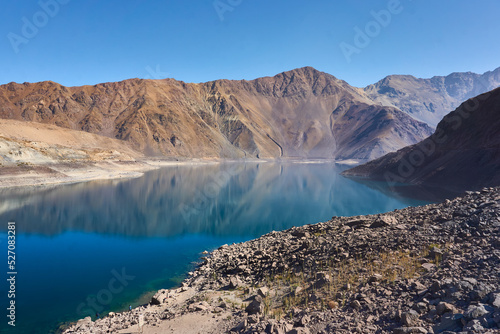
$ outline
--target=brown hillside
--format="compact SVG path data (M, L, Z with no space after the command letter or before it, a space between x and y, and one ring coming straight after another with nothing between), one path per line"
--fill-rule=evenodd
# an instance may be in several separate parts
M137 149L149 155L196 157L252 157L269 158L290 157L371 159L420 140L431 134L431 129L423 123L418 122L392 107L375 106L362 90L352 87L328 74L307 67L264 78L248 81L219 80L200 84L189 84L171 79L161 80L148 80L132 79L120 82L99 84L94 86L67 87L51 82L17 84L11 83L0 87L0 117L5 118L47 123L128 141Z

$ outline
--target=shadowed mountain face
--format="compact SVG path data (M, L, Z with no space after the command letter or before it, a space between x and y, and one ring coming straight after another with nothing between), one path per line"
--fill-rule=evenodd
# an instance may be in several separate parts
M402 183L421 184L431 186L438 186L456 190L464 190L479 189L486 186L495 186L500 185L500 87L490 92L478 96L463 103L454 111L445 116L438 125L435 133L420 143L405 148L344 172L348 176L359 176L388 181L390 183Z
M17 84L11 83L0 87L0 117L53 124L62 127L80 130L127 141L135 148L149 155L192 157L223 157L237 158L246 157L275 158L284 157L354 159L366 160L378 157L386 153L419 141L431 134L432 130L425 124L415 120L396 108L377 105L361 89L355 88L328 74L307 67L264 78L248 81L219 80L200 84L188 84L171 79L159 80L145 80L133 79L120 82L78 87L67 87L51 82Z
M447 76L438 76L428 79L422 79L407 75L391 75L376 83L368 86L364 89L367 95L375 101L383 105L392 106L396 107L415 118L428 124L433 127L448 113L458 107L463 101L494 89L500 86L500 67L495 70L487 72L481 75L469 72L463 73L453 73Z

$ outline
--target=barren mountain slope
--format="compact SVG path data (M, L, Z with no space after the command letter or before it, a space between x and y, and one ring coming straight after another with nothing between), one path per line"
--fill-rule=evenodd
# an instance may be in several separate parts
M362 90L352 87L328 74L307 67L264 78L248 81L219 80L200 84L188 84L171 79L161 80L145 80L133 79L115 83L106 83L93 86L66 87L50 82L30 84L11 84L0 86L0 117L54 124L64 127L81 130L128 141L137 149L149 155L196 157L297 157L370 159L424 138L432 132L429 127L408 117L393 108L375 106Z
M0 162L6 165L17 163L29 163L34 164L53 163L82 160L87 161L119 160L126 161L132 161L144 155L134 150L125 142L81 131L70 130L53 125L11 120L0 119Z
M438 125L435 133L421 143L405 148L344 172L344 175L360 176L383 180L417 184L445 186L456 189L478 189L484 186L490 186L500 185L500 88L476 97L465 102L458 108L446 116Z
M0 119L0 188L5 187L62 183L86 181L96 179L106 179L139 176L143 171L154 169L155 166L143 160L144 155L132 149L127 142L80 131L66 129L50 124Z

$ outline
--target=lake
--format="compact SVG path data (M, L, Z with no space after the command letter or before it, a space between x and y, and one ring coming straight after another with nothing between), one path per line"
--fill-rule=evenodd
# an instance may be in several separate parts
M157 289L176 287L195 266L203 251L212 250L224 244L240 242L255 238L272 231L329 220L333 216L345 216L380 213L428 202L399 197L386 189L382 183L373 188L338 175L341 169L332 162L315 163L297 162L260 162L173 166L149 172L142 177L133 179L98 181L41 188L21 188L0 191L0 245L7 254L7 222L16 222L16 330L6 324L7 296L1 298L3 312L0 333L48 333L62 323L98 313L104 315L111 311L122 311L147 302ZM2 279L2 291L8 291L7 281Z

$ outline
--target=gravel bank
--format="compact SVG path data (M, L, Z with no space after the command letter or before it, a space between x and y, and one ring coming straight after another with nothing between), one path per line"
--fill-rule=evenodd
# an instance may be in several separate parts
M420 207L413 207L384 214L352 217L335 217L330 221L267 234L257 239L243 243L223 246L204 257L203 262L176 290L160 290L147 305L122 314L111 314L107 317L93 322L89 317L65 329L63 333L137 333L139 316L145 318L144 333L364 333L500 333L500 188L486 188L446 202Z

